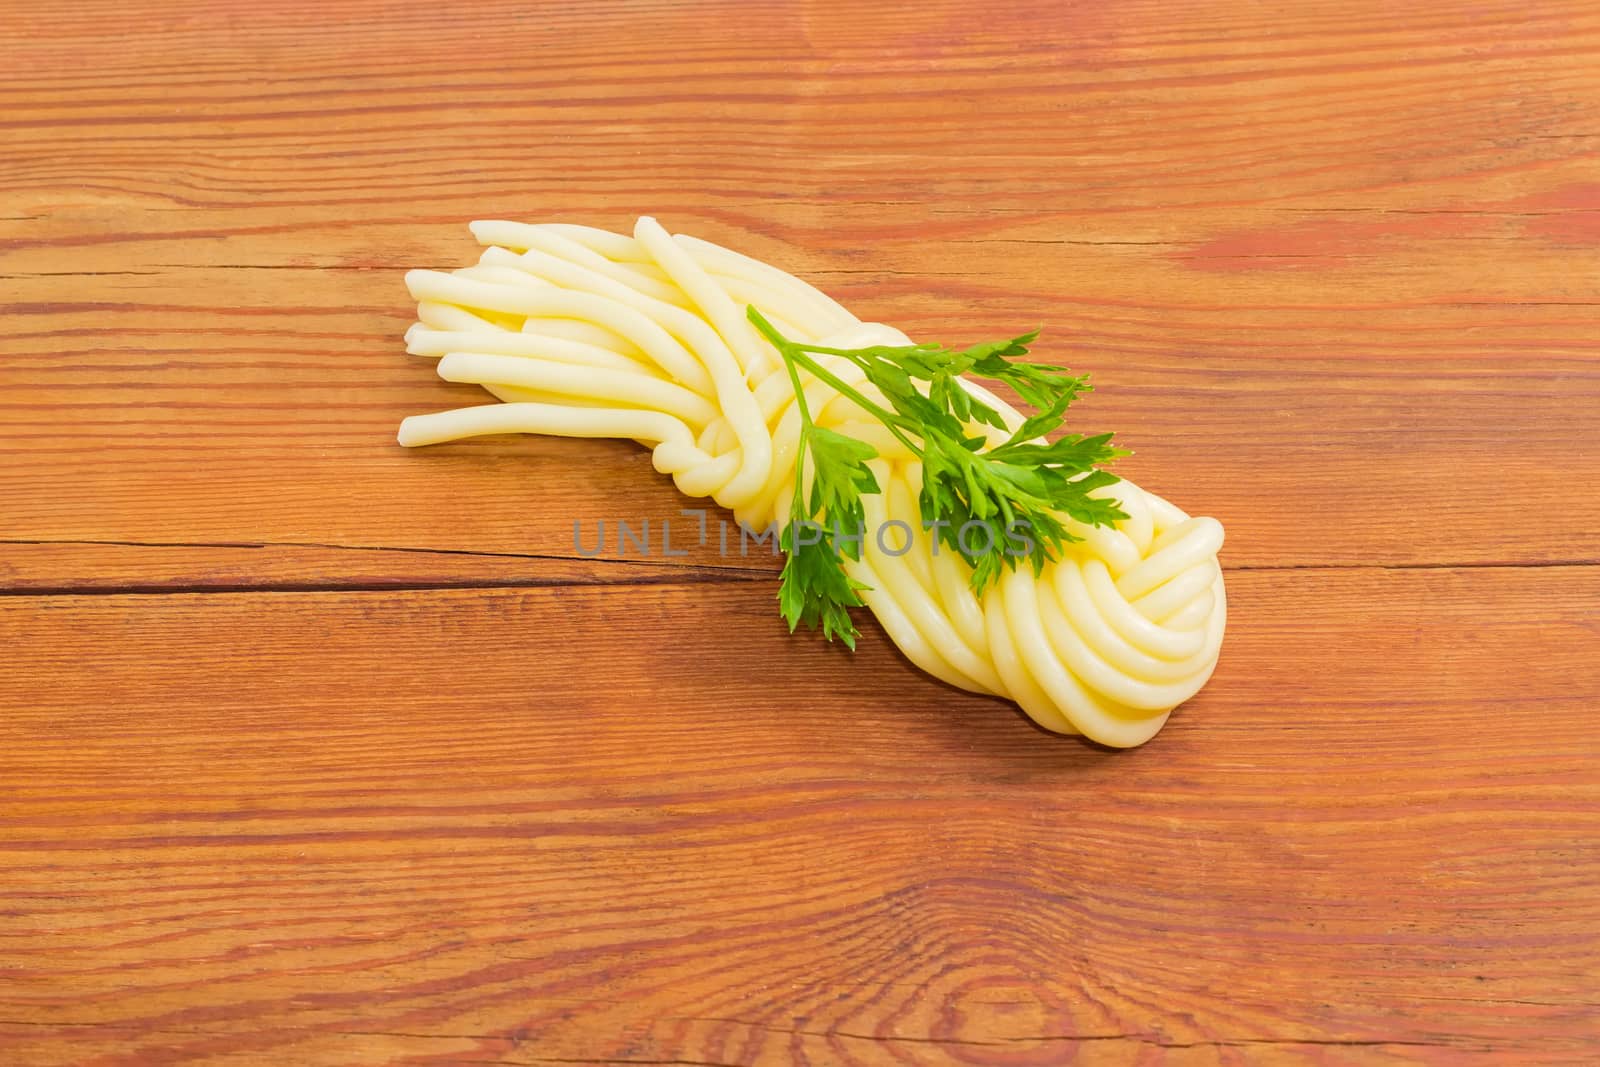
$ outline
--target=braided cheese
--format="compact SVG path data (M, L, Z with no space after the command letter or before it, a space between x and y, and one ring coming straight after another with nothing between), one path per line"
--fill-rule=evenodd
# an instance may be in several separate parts
M470 436L513 432L633 439L652 448L653 465L690 497L711 497L754 531L789 522L801 427L793 387L781 359L746 319L745 307L753 304L789 338L836 348L908 344L906 336L882 324L862 322L821 292L775 267L692 237L671 234L645 216L630 237L575 225L479 221L470 228L485 249L477 265L448 272L414 270L406 277L420 320L405 335L410 353L437 358L444 380L482 385L503 402L411 417L400 425L399 443L416 447ZM849 399L802 372L806 398L816 423L868 441L880 452L871 465L883 492L865 497L866 527L860 560L843 560L847 574L869 587L860 595L900 650L926 672L959 688L1015 700L1039 726L1120 747L1142 744L1208 679L1216 664L1225 625L1225 596L1217 555L1224 531L1213 518L1195 518L1125 480L1098 492L1117 499L1129 517L1111 529L1064 520L1078 541L1038 575L1024 562L981 595L971 589L966 562L924 529L918 505L922 471L917 457ZM873 400L882 399L852 363L826 355L818 360ZM963 382L1014 430L1025 417L975 383ZM996 445L1010 433L977 426Z

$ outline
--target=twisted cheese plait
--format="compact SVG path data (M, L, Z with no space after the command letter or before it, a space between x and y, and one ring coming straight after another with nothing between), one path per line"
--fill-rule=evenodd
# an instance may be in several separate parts
M694 238L669 234L651 218L640 218L631 237L579 226L477 221L470 229L487 248L478 264L449 273L419 270L406 275L420 318L406 333L410 353L438 357L441 378L482 385L504 402L406 418L399 443L413 447L474 435L516 432L633 439L652 448L654 466L691 497L710 496L756 531L789 521L801 427L793 387L781 359L746 319L745 307L752 304L789 338L837 348L910 343L902 333L880 324L861 322L815 288L769 265ZM886 428L829 387L804 375L806 399L817 424L866 440L880 452L871 465L884 493L865 497L867 529L861 561L845 560L846 572L869 587L861 596L900 649L922 669L962 689L1011 698L1043 727L1117 746L1134 746L1156 734L1173 708L1201 688L1215 666L1226 620L1223 583L1216 555L1224 536L1216 519L1194 517L1124 480L1100 492L1119 500L1129 517L1113 528L1066 523L1081 538L1038 576L1024 563L980 596L972 591L965 561L924 531L918 506L920 463ZM829 369L875 401L882 398L848 360L818 356ZM967 383L1014 430L1024 417L987 391ZM1010 433L975 425L995 445Z

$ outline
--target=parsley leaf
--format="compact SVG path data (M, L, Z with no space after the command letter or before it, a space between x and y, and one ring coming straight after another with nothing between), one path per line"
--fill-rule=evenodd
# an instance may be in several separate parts
M839 349L790 341L750 305L747 316L781 355L796 394L802 437L790 520L780 544L788 554L779 595L781 609L792 630L803 624L853 647L857 631L849 615L865 586L846 575L835 535L844 536L847 555L857 560L865 534L861 496L882 491L867 462L879 455L870 444L814 424L803 392L801 369L847 398L880 422L923 462L923 484L919 501L924 525L972 567L972 586L981 593L1025 557L1037 573L1076 537L1061 518L1105 526L1127 517L1115 500L1092 494L1120 480L1100 467L1126 452L1111 445L1111 435L1068 435L1040 443L1061 427L1072 400L1090 389L1087 379L1052 365L1021 360L1039 331L958 350L931 343ZM1000 414L961 382L964 374L1007 383L1035 410L1003 443L991 448L978 426L1007 429ZM815 357L835 356L859 367L883 403L842 381Z

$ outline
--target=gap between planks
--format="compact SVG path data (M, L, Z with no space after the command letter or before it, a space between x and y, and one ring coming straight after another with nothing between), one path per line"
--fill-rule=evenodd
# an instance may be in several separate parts
M300 541L146 541L111 539L12 539L0 539L2 546L107 547L165 549L305 549L539 562L566 568L550 574L495 577L467 575L432 578L339 578L273 579L202 582L180 579L94 581L64 577L60 582L9 583L0 575L0 597L96 596L265 593L390 592L466 589L504 589L596 586L697 585L776 581L775 567L662 562L658 560L564 554ZM1225 573L1285 572L1464 571L1600 567L1600 557L1547 560L1431 561L1401 563L1249 564L1222 567Z

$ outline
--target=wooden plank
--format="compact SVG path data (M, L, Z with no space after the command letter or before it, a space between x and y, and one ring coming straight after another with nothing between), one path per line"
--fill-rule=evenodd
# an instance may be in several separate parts
M573 521L672 519L683 502L631 445L494 440L406 455L389 440L403 415L477 400L477 390L443 385L398 349L409 311L398 274L409 265L453 266L475 253L463 221L493 213L624 226L641 210L811 275L861 311L926 336L970 338L1042 322L1055 340L1045 354L1097 375L1080 424L1118 430L1133 449L1128 475L1229 526L1228 562L1242 566L1595 561L1600 499L1573 488L1600 480L1596 353L1600 348L1600 185L1594 181L1600 18L1580 3L1424 5L1398 22L1384 4L1298 4L1294 20L1151 0L1111 17L1030 4L981 29L955 4L895 17L890 54L881 17L814 4L771 5L755 38L726 4L663 4L602 15L585 6L438 8L354 4L335 21L294 6L243 33L225 7L185 15L97 5L49 30L22 13L0 13L17 58L0 76L9 167L0 178L0 404L0 540L249 543L570 555ZM363 582L363 558L332 556L326 581ZM119 550L94 564L104 571L134 558ZM502 53L481 62L486 26ZM694 565L747 565L697 552Z
M1108 1064L1168 1052L1179 1064L1272 1054L1275 1062L1579 1062L1600 1047L1600 811L1597 643L1600 573L1591 567L1263 571L1233 576L1236 627L1215 680L1150 747L1120 754L1041 734L1007 706L944 689L904 663L874 628L857 655L785 635L758 585L3 598L0 645L12 651L0 681L0 872L0 1040L28 1062L339 1062L1056 1062L1072 1051Z

